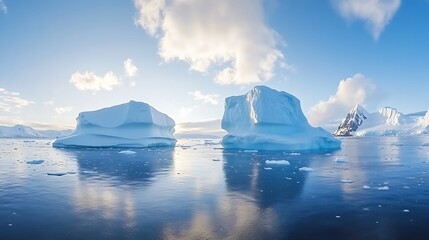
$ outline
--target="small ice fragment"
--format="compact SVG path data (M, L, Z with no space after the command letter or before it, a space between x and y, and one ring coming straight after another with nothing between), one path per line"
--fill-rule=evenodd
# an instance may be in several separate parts
M328 156L332 155L329 153L324 154L327 156Z
M25 162L28 164L40 164L44 162L44 160L30 160Z
M388 186L384 186L382 187L378 187L377 190L384 191L390 190L389 189L389 187Z
M404 186L403 189L410 189L410 187L408 186Z
M289 154L292 156L297 156L301 155L301 153L293 152Z
M290 165L290 162L286 160L266 160L265 162L266 164L275 165Z
M410 210L406 209L405 209L402 211L406 213L410 212Z
M345 159L341 157L337 157L337 159L336 157L334 161L338 163L345 163L349 162Z
M62 176L68 174L64 172L59 172L57 173L47 173L47 175L52 176Z
M370 211L370 209L368 208L363 208L362 210L366 211Z
M365 190L367 190L371 188L370 186L366 185L365 184L362 188Z
M309 172L314 171L314 169L310 167L303 167L299 168L299 171L304 171Z
M135 151L128 150L124 150L117 153L129 155L133 154L137 154L136 153Z
M270 167L266 167L263 169L268 170L272 170L272 168Z
M353 180L349 179L344 179L340 181L343 183L353 183Z
M12 226L14 224L9 223L8 226Z
M341 216L337 215L336 217L337 219L341 218Z
M257 150L245 150L242 152L251 153L256 153L259 151Z
M288 180L292 180L292 178L286 177L284 177Z

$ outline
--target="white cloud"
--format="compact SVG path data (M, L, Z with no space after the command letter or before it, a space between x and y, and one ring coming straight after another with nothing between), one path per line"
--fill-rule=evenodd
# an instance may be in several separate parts
M190 95L193 96L194 100L198 101L202 101L204 103L209 103L215 105L217 105L219 102L219 95L215 94L203 94L199 91L195 91L193 92L189 92Z
M4 14L8 14L7 13L8 10L6 5L3 0L0 0L0 12L1 10Z
M385 27L390 21L393 17L400 6L402 0L334 0L334 3L340 12L342 16L348 19L358 19L364 21L370 29L372 34L375 39L378 39L381 33Z
M164 61L180 60L187 62L192 70L200 72L206 72L214 66L216 73L215 81L220 84L249 84L269 80L273 76L275 67L283 62L283 55L277 47L278 43L277 33L271 29L264 23L263 8L261 0L173 0L169 1L161 0L135 0L135 5L139 12L139 17L136 22L140 25L151 35L156 37L159 41L159 54Z
M347 113L357 104L365 106L376 103L379 99L379 95L376 87L374 83L363 75L358 73L353 76L340 81L335 95L331 95L328 100L320 102L311 108L308 115L309 122L314 125L321 125L326 124L332 121L344 118Z
M34 102L24 99L20 97L20 93L12 92L7 91L6 89L0 88L0 110L6 112L12 112L17 110L30 104L34 103Z
M195 106L193 107L182 107L179 109L179 113L181 117L184 117L188 115L194 110L195 110L196 107Z
M71 106L66 106L68 107L55 107L55 112L57 112L57 114L62 114L64 113L69 112L73 109L72 108Z
M106 73L103 77L98 76L94 73L88 71L83 73L77 72L72 75L70 81L72 83L76 86L76 88L82 91L84 91L88 90L96 92L96 91L105 90L109 91L113 89L114 86L118 85L122 84L121 83L117 76L112 72L111 71Z
M134 64L133 65L132 59L129 58L124 61L124 70L126 74L128 77L132 77L136 76L138 69Z

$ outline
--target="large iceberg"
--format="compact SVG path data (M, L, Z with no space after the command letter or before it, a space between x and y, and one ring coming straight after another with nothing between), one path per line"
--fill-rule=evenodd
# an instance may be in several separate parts
M300 102L297 98L290 94L285 92L280 92L264 86L256 86L245 95L228 97L225 101L225 110L221 125L229 133L221 140L225 149L231 149L282 150L294 151L305 150L330 150L339 149L341 145L341 141L335 138L328 132L321 128L313 128L308 122L301 109Z
M391 107L383 107L377 112L370 113L363 107L359 105L356 105L341 123L333 135L340 136L398 136L422 134L428 133L429 127L429 112L421 112L410 114L403 114L396 109Z
M174 146L177 140L173 137L175 121L165 114L160 112L146 103L133 101L127 103L95 111L81 112L77 118L77 126L75 131L70 136L56 140L53 145L55 147L126 147L135 148L159 146Z
M31 127L19 124L18 125L12 126L0 126L0 138L32 138L36 139L41 138L52 138L63 137L69 135L73 131L69 130L36 130Z

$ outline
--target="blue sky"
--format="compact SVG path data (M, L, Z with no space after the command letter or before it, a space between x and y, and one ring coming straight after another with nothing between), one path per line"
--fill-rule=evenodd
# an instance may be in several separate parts
M387 104L405 113L428 110L429 68L429 0L333 0L329 1L303 0L235 0L165 0L76 0L72 1L44 0L38 1L0 0L0 125L24 123L37 127L61 127L74 126L78 112L93 110L134 100L146 102L173 117L177 122L198 121L222 118L224 97L246 93L253 86L262 84L291 93L299 98L304 112L314 125L322 125L343 117L354 104L362 104L372 111Z

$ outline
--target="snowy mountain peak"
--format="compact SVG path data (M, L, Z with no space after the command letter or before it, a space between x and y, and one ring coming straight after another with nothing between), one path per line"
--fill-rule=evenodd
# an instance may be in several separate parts
M362 106L358 104L351 110L351 111L342 122L334 134L336 136L351 136L351 133L356 131L363 123L367 118L369 114L367 110Z
M407 117L403 114L399 112L396 108L388 107L384 107L379 110L379 112L382 116L386 117L386 122L384 122L388 125L398 125L407 122Z

